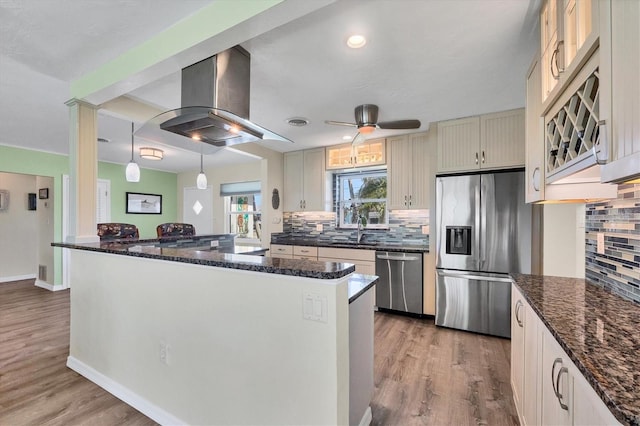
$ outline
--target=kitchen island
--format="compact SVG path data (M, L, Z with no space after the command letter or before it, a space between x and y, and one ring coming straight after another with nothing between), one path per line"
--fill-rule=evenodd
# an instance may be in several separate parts
M576 367L575 375L569 368L569 374L576 376L573 392L570 387L569 394L577 394L579 381L592 388L597 396L616 419L623 424L640 426L640 369L637 362L637 356L640 350L640 337L636 331L640 320L640 306L584 279L520 274L512 274L514 284L541 323L549 337L545 344L553 339ZM598 424L597 414L578 406L579 402L585 404L584 398L575 396L573 408L570 404L566 415L573 415L575 424ZM554 355L550 360L553 364L539 366L544 369L543 380L552 376L548 372L555 367ZM542 395L553 393L557 386L554 381L554 386L543 386ZM523 313L511 317L516 321L522 321ZM543 418L536 423L546 423L543 409ZM589 409L597 405L591 401ZM556 406L553 395L551 406ZM605 424L613 424L612 420Z
M353 264L283 259L220 252L210 247L159 247L149 240L120 241L98 243L53 245L71 249L71 334L68 366L162 424L341 424L370 422L369 402L373 391L373 286L377 277L354 274Z

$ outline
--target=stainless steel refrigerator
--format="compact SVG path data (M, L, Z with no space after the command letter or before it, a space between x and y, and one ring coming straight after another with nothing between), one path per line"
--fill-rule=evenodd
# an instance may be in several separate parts
M436 177L436 224L437 228L436 247L436 325L510 338L510 321L511 283L508 272L530 273L531 264L531 207L525 203L524 171Z

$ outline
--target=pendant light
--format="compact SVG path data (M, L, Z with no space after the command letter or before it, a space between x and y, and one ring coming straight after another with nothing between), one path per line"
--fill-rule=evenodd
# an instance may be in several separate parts
M126 168L126 181L131 182L140 182L140 170L138 164L134 160L134 124L132 121L131 142L131 160L128 164Z
M203 170L203 155L201 150L201 167L200 172L197 177L196 185L198 189L206 189L207 187L207 178Z

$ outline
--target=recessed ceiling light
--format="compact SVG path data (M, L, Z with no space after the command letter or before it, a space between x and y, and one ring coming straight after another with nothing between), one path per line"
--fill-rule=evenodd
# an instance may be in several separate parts
M362 35L357 34L350 36L347 40L347 45L351 48L355 49L363 47L366 43L366 38Z
M293 118L288 118L286 121L289 125L297 127L307 126L305 125L309 124L309 120L305 118L301 117L291 117Z
M349 135L345 135L341 138L345 141L350 141L354 138L353 137Z

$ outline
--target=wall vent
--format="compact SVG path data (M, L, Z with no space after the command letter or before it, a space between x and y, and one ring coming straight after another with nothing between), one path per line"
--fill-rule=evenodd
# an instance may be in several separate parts
M47 266L45 265L39 265L38 274L38 279L42 281L47 281Z

